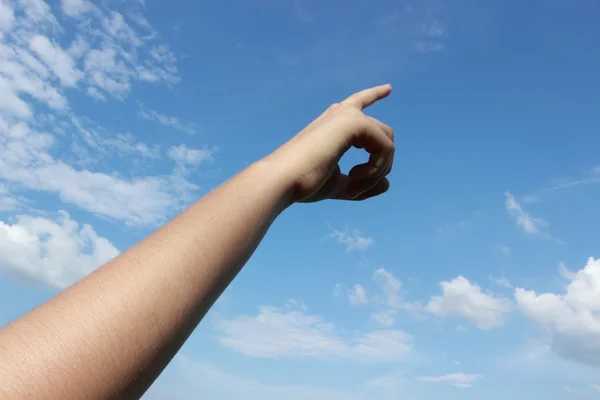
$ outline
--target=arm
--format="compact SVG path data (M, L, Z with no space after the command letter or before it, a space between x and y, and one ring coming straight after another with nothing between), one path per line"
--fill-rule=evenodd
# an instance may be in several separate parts
M296 202L310 202L325 199L362 200L385 192L390 184L385 177L390 172L394 154L393 133L389 127L363 114L361 109L390 94L390 86L382 86L358 93L329 109L295 137L272 154L254 164L207 195L149 237L70 288L0 331L0 399L83 399L140 398L176 353L218 297L244 265L275 218L286 208ZM337 162L351 146L365 148L371 155L369 162L352 168L348 176L340 173Z

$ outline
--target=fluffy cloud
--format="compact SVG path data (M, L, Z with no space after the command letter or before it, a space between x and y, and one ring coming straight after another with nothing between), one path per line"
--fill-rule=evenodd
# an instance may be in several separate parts
M474 374L455 373L446 375L433 377L421 377L417 379L425 382L440 383L447 383L459 388L468 388L472 387L474 383L478 380L484 378L480 375Z
M544 293L539 294L532 290L526 290L518 287L515 291L515 298L520 309L528 318L545 328L552 342L552 350L559 356L593 366L600 366L600 261L590 258L585 267L576 273L562 273L570 281L564 294Z
M497 327L503 325L505 321L506 315L511 309L509 301L507 299L495 297L491 294L485 294L478 285L472 284L465 277L460 276L448 282L441 282L442 295L431 297L426 307L427 311L435 315L441 316L458 317L467 320L474 324L479 328L485 330Z
M91 272L104 263L117 256L119 252L111 242L105 238L98 236L92 227L88 225L81 226L71 219L66 212L60 212L56 221L41 217L29 216L19 216L14 224L10 224L0 221L0 271L22 275L28 278L59 288L65 288Z
M516 219L516 224L522 228L525 233L530 234L540 234L542 227L546 226L547 224L544 220L533 218L529 213L525 212L512 194L508 192L505 192L505 204L506 208L510 215Z
M347 232L333 229L331 235L328 237L336 239L337 243L345 247L346 252L359 251L365 251L375 243L374 239L370 237L364 235L361 231L357 230L352 230L351 232Z
M219 340L222 344L235 351L250 357L269 358L294 357L351 359L358 361L395 361L403 358L412 351L412 337L402 330L380 330L357 334L349 338L343 338L338 335L335 325L318 316L309 315L305 309L290 308L284 309L262 306L256 316L240 316L230 319L223 319L218 322L217 326L221 333Z

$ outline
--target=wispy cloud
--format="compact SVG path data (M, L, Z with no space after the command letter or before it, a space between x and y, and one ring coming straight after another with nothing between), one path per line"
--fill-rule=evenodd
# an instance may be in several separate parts
M546 226L548 224L546 222L540 219L533 218L529 213L525 212L519 203L511 193L505 191L505 204L506 208L510 215L516 218L516 223L523 229L525 233L532 234L536 234L540 233L542 226Z
M459 388L471 388L477 380L483 379L483 376L476 374L455 373L446 375L430 377L421 377L417 379L425 382L440 383L447 383Z
M328 237L335 239L337 243L345 247L346 252L359 251L365 251L375 244L375 240L371 237L367 236L361 231L356 229L349 231L343 231L335 229L332 229L332 233Z
M123 100L130 94L132 82L174 84L178 79L175 55L158 37L139 33L120 12L103 10L87 0L63 0L56 9L69 23L72 33L70 41L65 42L62 25L45 1L1 2L0 28L3 32L0 44L0 172L0 180L11 188L11 195L2 194L4 209L16 197L32 191L55 194L63 201L101 216L123 221L133 225L154 225L185 206L199 187L190 182L180 168L182 160L195 165L208 157L207 150L187 149L184 157L175 150L170 152L175 162L166 166L173 171L153 176L139 176L133 173L135 166L145 162L163 161L160 148L135 140L133 134L110 132L73 111L68 100L70 94L79 91L103 102L113 99ZM112 170L116 158L121 158L119 170Z
M178 165L195 167L203 163L214 161L214 156L217 148L206 148L200 149L190 148L184 144L177 146L172 146L167 153L168 157L174 160Z
M552 186L541 191L541 193L545 193L555 191L576 187L589 184L600 183L600 177L591 177L586 179L574 180L566 182Z
M432 37L440 37L446 35L446 28L444 24L440 21L436 20L425 21L421 26L421 31L425 36Z
M530 213L526 212L521 205L510 192L505 192L505 206L510 216L515 217L516 225L522 228L523 232L528 235L537 236L546 240L550 240L560 244L565 244L562 240L554 237L544 230L549 226L549 223L542 219L533 217Z
M425 54L434 53L439 53L445 51L447 47L441 43L434 41L417 41L414 45L414 49L419 53Z
M336 284L334 291L334 296L339 297L343 294L347 295L350 304L355 305L361 305L370 304L374 309L370 315L373 320L385 328L389 328L395 325L397 316L399 312L404 312L418 318L422 318L422 305L418 303L406 301L402 296L402 283L393 273L383 268L379 268L373 272L373 279L375 286L368 296L365 287L361 284L354 285L352 289L348 290L347 286L341 283Z
M368 299L367 296L366 291L362 285L358 284L356 284L348 294L348 298L351 304L356 305L362 305L368 303Z
M385 326L386 324L392 322L397 311L402 311L416 317L422 317L422 305L417 302L410 302L405 300L402 295L402 283L392 272L383 268L379 268L373 272L373 278L379 289L379 293L374 296L378 301L379 305L384 307L383 312L376 313L371 316Z
M460 220L454 223L437 227L437 234L444 236L452 236L457 234L460 232L473 227L479 222L486 219L486 215L480 211L476 211L475 213Z
M507 256L511 254L512 252L512 248L506 245L500 245L499 248L500 252L505 255Z
M138 102L138 114L140 118L147 120L153 121L163 125L167 127L173 128L182 132L192 135L198 132L199 126L195 124L187 122L182 121L175 117L165 115L158 112L150 109L143 105L142 103Z
M160 400L164 399L183 400L196 399L201 392L205 398L229 400L237 399L252 400L278 400L282 399L291 400L368 400L372 399L391 400L396 400L399 393L406 390L408 379L402 371L394 370L383 375L369 378L363 381L352 382L352 388L341 388L329 385L324 381L318 386L306 384L306 379L297 379L298 384L294 384L294 378L287 384L270 382L266 379L251 378L228 371L222 366L194 360L186 355L178 354L173 361L171 371L171 385L163 385L158 381L143 398L147 400Z
M569 395L581 398L588 398L589 392L588 394L588 390L584 389L580 389L574 388L568 385L562 385L562 390Z
M498 278L490 276L489 279L494 283L499 286L509 289L512 289L513 287L508 279L504 277L500 277Z
M360 362L387 362L402 359L412 351L412 337L402 330L379 330L362 333L356 333L353 337L346 339L339 336L337 327L321 317L308 314L306 309L291 307L285 309L262 306L256 316L243 315L229 319L220 319L217 323L217 327L221 334L219 341L225 346L246 356L262 358L325 358L348 359Z
M592 168L582 177L578 179L574 179L564 180L561 182L545 188L535 193L525 196L524 199L528 202L539 202L545 194L589 185L600 183L600 165Z

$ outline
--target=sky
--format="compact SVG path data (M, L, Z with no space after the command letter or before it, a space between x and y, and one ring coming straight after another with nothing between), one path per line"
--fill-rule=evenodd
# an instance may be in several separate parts
M394 94L367 112L396 129L397 157L388 194L362 203L329 202L291 207L279 217L248 264L219 300L144 399L432 400L437 399L600 399L600 74L600 3L593 0L320 1L314 0L101 0L0 0L0 326L6 325L133 245L221 182L284 143L332 103L368 86L391 82ZM367 158L361 151L352 151L340 162L344 171Z

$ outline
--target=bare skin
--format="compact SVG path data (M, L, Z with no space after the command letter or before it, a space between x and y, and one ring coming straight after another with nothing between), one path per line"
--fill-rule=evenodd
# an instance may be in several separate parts
M362 91L331 107L292 139L268 156L252 165L201 199L159 230L86 278L0 331L0 398L6 400L39 399L139 399L171 360L219 296L245 264L276 217L288 207L298 202L313 202L327 199L364 200L388 191L389 183L386 177L391 171L395 150L392 128L364 114L361 110L391 94L391 86L385 85ZM345 176L337 165L341 157L353 146L370 152L369 162L355 167Z

